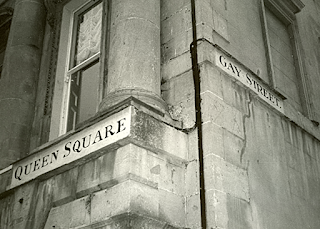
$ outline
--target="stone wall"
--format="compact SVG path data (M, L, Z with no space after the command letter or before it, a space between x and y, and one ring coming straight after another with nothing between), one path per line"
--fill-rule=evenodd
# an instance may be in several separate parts
M293 109L290 103L284 99L284 111L280 112L266 103L253 91L218 67L216 61L217 50L222 50L238 64L267 85L269 81L259 7L259 1L212 1L196 1L196 10L199 64L201 81L201 88L205 177L207 220L207 228L318 228L320 224L317 216L320 202L315 193L320 190L319 183L319 129L316 122L318 115L308 117ZM162 89L165 100L169 105L169 111L174 119L181 120L186 127L192 127L194 123L194 91L190 55L188 45L192 42L191 25L191 18L185 15L191 11L189 1L180 1L176 4L169 1L164 1L162 36L162 74L163 80ZM307 66L305 75L312 83L310 90L315 114L319 103L313 96L319 84L317 79L318 53L311 51L318 36L305 34L316 34L318 22L316 17L320 7L312 1L302 1L307 6L296 15L304 52L302 56ZM193 131L189 135L189 142L191 146L189 167L192 174L196 173L198 166L196 135ZM189 221L190 228L197 228L198 224L192 224L194 218ZM194 192L190 197L198 195L199 189Z

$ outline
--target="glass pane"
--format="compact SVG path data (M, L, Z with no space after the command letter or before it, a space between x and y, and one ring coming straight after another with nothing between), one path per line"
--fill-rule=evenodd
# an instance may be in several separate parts
M83 70L81 70L73 74L71 78L69 105L68 113L67 130L68 131L74 128L76 124L84 121L93 116L96 112L98 104L98 99L99 77L99 70L100 66L99 62L94 64Z
M79 105L79 110L78 123L79 123L93 116L96 112L97 107L98 103L98 99L99 77L99 64L97 63L92 66L83 71L82 70L81 79L82 77L80 90Z
M100 51L101 37L102 12L102 3L99 4L80 14L76 17L77 27L76 44L74 56L74 67L92 56Z

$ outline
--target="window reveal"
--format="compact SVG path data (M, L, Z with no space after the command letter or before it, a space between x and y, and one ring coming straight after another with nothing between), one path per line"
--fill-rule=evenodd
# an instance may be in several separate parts
M304 72L303 62L301 54L298 26L295 15L301 11L304 5L300 0L288 0L284 1L278 0L261 0L261 14L262 18L264 41L265 39L266 52L268 63L268 68L271 85L273 88L279 91L293 108L299 111L308 117L312 118L311 100L308 91L308 86L309 82L308 78Z
M268 32L270 44L270 49L272 58L273 74L275 84L278 88L282 92L291 99L297 109L301 107L300 95L298 86L299 86L297 71L295 64L294 55L297 55L293 52L292 39L291 23L287 25L277 18L275 14L271 12L267 7L266 9L266 15Z

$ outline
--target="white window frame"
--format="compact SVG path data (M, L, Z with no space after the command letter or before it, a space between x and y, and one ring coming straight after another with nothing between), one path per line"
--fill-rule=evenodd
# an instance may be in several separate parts
M99 91L98 99L99 98L98 104L101 101L103 88L103 80L101 76L103 73L103 65L104 53L100 53L105 47L105 40L101 38L100 52L92 56L78 65L70 69L69 68L70 64L71 46L72 47L74 15L80 9L91 2L98 2L98 0L72 0L63 6L63 10L61 23L59 44L58 48L59 50L58 54L56 72L55 85L52 103L52 111L50 127L49 141L57 138L67 132L67 125L69 101L70 83L71 74L74 73L86 65L100 58L100 78L98 91ZM102 17L102 28L105 27L105 10L103 10ZM105 8L105 1L102 0L103 8ZM105 34L104 29L102 29L101 35Z

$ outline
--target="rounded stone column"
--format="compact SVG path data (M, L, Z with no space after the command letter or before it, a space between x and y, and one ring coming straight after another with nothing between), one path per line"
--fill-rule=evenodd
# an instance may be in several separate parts
M110 22L109 45L109 51L107 55L108 63L107 68L106 87L104 97L99 110L103 110L131 96L135 97L148 104L161 110L165 110L166 106L160 95L160 85L161 81L160 76L160 0L118 0L112 1Z
M45 7L42 0L16 0L5 56L0 82L0 158L0 169L5 167L28 153L32 122L34 114L35 100L41 55L42 42L46 17Z

